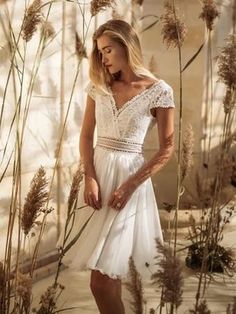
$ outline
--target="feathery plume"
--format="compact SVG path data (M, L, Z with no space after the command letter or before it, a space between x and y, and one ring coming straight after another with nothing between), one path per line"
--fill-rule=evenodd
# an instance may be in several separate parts
M163 42L166 42L167 47L174 46L172 47L182 46L183 43L187 32L186 25L182 22L178 16L177 11L174 6L172 6L169 2L165 2L164 6L165 10L165 13L159 18L162 22L162 29L161 33L163 36Z
M144 0L132 0L132 4L138 5L141 6L143 5Z
M115 0L92 0L91 2L90 11L92 16L94 16L98 14L99 12L104 10L109 7L112 7L113 4L115 4Z
M236 297L233 298L233 303L231 308L231 304L228 304L226 312L226 314L236 314Z
M206 300L203 300L197 307L197 309L191 310L189 310L189 313L192 314L211 314L211 312L208 308Z
M202 0L202 11L199 16L203 21L205 21L207 29L211 31L213 28L214 21L220 14L217 8L216 4L214 0Z
M44 35L46 39L50 39L51 38L55 35L55 31L51 22L47 21L44 21L42 24L42 26L41 31L43 35Z
M135 265L132 256L130 256L129 261L129 274L128 272L129 281L125 283L125 285L127 289L131 294L133 298L133 302L130 302L131 304L132 309L135 314L142 314L143 312L143 302L144 304L143 295L143 290L141 277L139 273L138 273Z
M31 39L37 28L38 24L42 21L41 6L41 0L34 0L32 4L27 8L24 19L22 29L22 35L23 39L27 41L27 42Z
M183 152L181 164L182 173L181 174L181 182L183 182L183 181L189 173L192 165L193 165L193 148L194 142L192 126L189 124L184 134L183 143Z
M25 310L25 313L29 313L28 312L30 308L31 299L32 291L32 278L28 275L23 274L19 272L17 272L16 280L17 280L16 290L16 294L22 299L22 303Z
M221 49L221 53L218 57L218 71L219 81L221 81L225 84L228 89L235 89L236 87L236 35L234 34L230 34L226 39L226 45Z
M43 207L48 197L48 193L45 189L47 185L48 182L46 178L46 174L44 168L41 166L33 178L31 182L31 185L30 190L27 195L25 201L22 214L21 220L22 228L26 236L29 232L35 223L37 218L43 210Z
M56 307L57 309L56 303L57 299L61 293L61 291L65 289L64 285L59 284L54 285L48 287L44 294L41 295L40 300L41 308L40 306L39 310L33 309L32 312L34 312L38 314L42 314L55 313ZM58 292L58 288L60 289Z
M87 58L87 54L86 49L80 37L76 31L75 34L75 47L76 55L77 55L79 59L86 58Z
M177 308L181 305L182 301L183 288L183 282L182 267L179 258L176 256L174 256L172 249L163 245L158 238L156 240L157 256L155 257L157 260L156 265L158 266L158 270L152 274L151 278L153 281L152 283L163 289L162 302L167 303L169 302ZM160 258L160 254L163 256Z
M72 209L74 203L77 198L80 187L80 183L82 182L83 176L84 174L83 165L84 164L80 163L78 168L73 177L72 183L69 196L68 199L68 211L69 213Z

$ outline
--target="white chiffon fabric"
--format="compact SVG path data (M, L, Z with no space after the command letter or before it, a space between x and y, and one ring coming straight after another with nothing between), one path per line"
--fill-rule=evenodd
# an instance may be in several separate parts
M76 212L73 228L68 242L75 236L91 214L95 212L79 239L65 255L63 259L63 263L79 271L89 269L97 270L113 279L127 279L129 267L129 256L133 257L135 265L143 280L150 280L151 275L157 268L154 257L159 254L156 249L155 238L163 242L163 238L155 196L151 179L149 178L137 188L123 209L118 211L106 205L112 193L146 162L142 153L112 150L96 145L94 149L94 166L101 191L102 207L99 211L89 207L81 209ZM85 91L95 100L96 112L97 135L103 137L109 137L129 143L137 143L142 144L149 129L155 124L155 120L151 114L150 109L157 107L174 107L173 90L164 80L159 80L146 90L131 99L120 109L116 108L114 98L110 95L103 95L97 92L95 86L90 82ZM78 198L78 206L85 205L83 196L84 192L84 180L82 182ZM62 243L63 231L57 244L58 247Z

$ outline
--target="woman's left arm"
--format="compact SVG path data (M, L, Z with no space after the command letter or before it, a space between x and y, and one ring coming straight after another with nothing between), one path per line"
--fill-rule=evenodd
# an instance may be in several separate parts
M159 142L159 149L157 153L146 163L133 175L128 179L129 184L133 185L135 189L147 179L152 176L157 172L167 163L171 156L174 150L174 108L164 108L160 107L155 109L156 111L156 119L158 132Z
M156 114L156 118L157 126L159 141L159 148L158 152L135 173L129 177L127 181L122 184L114 193L111 199L108 204L112 207L118 209L122 209L138 186L139 186L147 179L153 175L157 172L167 163L171 156L174 150L174 108L171 107L167 108L159 107L154 109ZM122 205L118 208L117 207L117 203Z

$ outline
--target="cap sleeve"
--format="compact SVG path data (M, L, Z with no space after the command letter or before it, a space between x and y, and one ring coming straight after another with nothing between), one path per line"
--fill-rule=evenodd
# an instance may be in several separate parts
M158 94L160 95L155 95L152 100L150 104L150 109L160 107L164 108L175 107L173 93L173 89L167 84L166 83L164 87L163 85L163 90Z
M94 84L90 81L89 82L85 88L85 92L94 100L96 99L96 88Z

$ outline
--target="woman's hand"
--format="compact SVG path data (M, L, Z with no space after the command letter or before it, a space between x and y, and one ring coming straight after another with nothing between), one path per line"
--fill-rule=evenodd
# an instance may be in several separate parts
M100 189L99 185L96 179L92 178L94 177L85 176L85 180L84 199L85 203L90 206L97 210L98 210L102 207L102 203Z
M111 197L109 201L108 200L108 205L118 211L123 209L128 201L135 190L135 185L131 182L133 181L128 181L124 183L121 186L113 192Z

